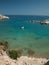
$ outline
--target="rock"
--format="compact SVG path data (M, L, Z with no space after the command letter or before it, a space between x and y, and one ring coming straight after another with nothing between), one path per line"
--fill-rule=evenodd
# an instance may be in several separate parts
M1 15L0 16L0 20L4 20L9 19L9 17Z
M27 52L28 56L33 56L35 52L31 49L27 49L29 50Z
M39 24L49 24L49 20L44 20L39 22L41 23Z
M44 65L47 61L47 59L45 58L38 58L25 56L22 56L18 58L16 59L18 60L10 58L6 53L4 50L3 55L0 56L0 65ZM13 51L12 52L13 54Z
M23 52L23 49L18 49L17 52L19 57L22 56Z
M5 52L8 48L8 42L6 41L0 41L0 48L4 50Z
M49 60L48 62L43 65L49 65Z

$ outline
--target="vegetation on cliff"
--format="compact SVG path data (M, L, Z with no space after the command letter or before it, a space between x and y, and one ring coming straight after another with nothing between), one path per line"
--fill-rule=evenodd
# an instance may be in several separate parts
M0 48L4 50L5 52L8 48L8 42L6 41L0 41Z
M8 50L8 53L9 57L13 59L17 59L18 56L19 58L17 51L15 50Z

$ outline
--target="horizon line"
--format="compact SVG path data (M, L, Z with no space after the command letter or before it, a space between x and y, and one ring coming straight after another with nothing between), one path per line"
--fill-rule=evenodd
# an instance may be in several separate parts
M29 14L25 15L27 14L22 14L22 16L49 16L49 15L27 15ZM3 14L6 15L16 15L21 16L21 14Z

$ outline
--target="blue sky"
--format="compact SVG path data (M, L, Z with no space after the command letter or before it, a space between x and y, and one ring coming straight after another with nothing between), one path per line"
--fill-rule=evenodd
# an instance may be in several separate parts
M49 15L49 0L0 0L0 14L6 14L19 15Z

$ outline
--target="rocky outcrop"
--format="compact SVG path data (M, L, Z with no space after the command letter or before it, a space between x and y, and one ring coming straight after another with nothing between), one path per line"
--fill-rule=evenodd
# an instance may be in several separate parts
M4 50L5 52L8 48L8 42L6 41L0 41L0 49Z
M43 58L33 58L35 57L31 58L26 56L22 56L19 58L17 58L17 60L12 59L5 53L7 52L1 51L3 52L3 56L1 53L0 58L0 65L44 65L47 61L47 59Z
M4 20L9 19L9 17L1 15L0 16L0 20Z
M47 63L47 59L45 58L39 58L31 57L33 58L26 56L22 56L18 58L16 59L18 60L15 60L11 58L7 55L5 51L1 50L0 51L0 65L45 65L43 64Z
M39 23L41 24L49 24L49 20L44 20Z
M48 60L45 58L39 58L33 57L23 56L17 57L17 51L19 55L20 54L22 53L22 50L18 50L18 51L13 50L11 51L10 49L10 52L13 57L12 58L7 54L7 49L6 51L3 49L5 46L6 50L8 47L8 42L7 41L3 41L1 42L0 40L0 65L42 65L46 64ZM28 51L29 55L32 55L32 53L35 53L31 50ZM13 58L14 56L14 60ZM16 56L16 60L15 58ZM2 46L3 46L3 47L2 48ZM7 45L7 48L6 47ZM20 51L21 51L21 52L20 53ZM31 51L31 52L30 53L30 51Z

